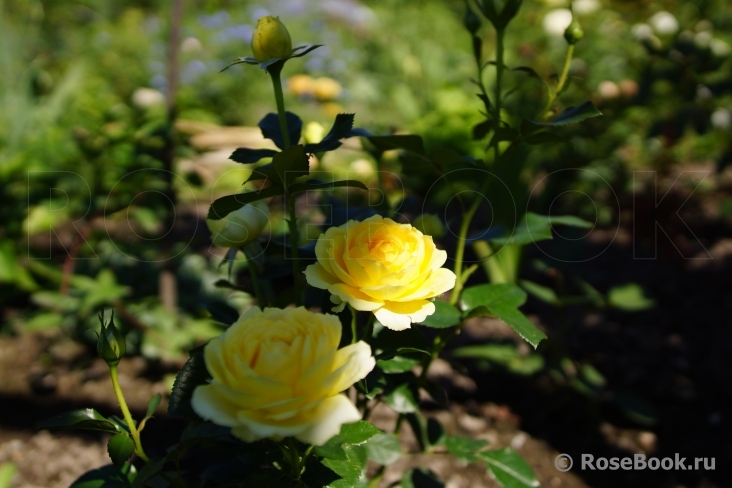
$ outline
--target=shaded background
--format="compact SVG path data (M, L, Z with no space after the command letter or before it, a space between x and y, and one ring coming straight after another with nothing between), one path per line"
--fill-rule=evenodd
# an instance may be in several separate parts
M377 134L402 131L422 134L429 148L445 147L482 158L486 141L472 141L472 126L481 121L469 35L462 26L463 1L183 1L177 29L172 6L160 1L4 1L0 2L0 396L0 462L18 469L10 486L67 486L80 472L106 462L101 438L52 436L33 431L36 422L73 406L94 406L107 413L115 409L104 369L93 357L98 308L114 308L127 334L131 358L122 374L139 410L152 392L167 392L188 348L221 333L215 318L239 313L252 303L249 293L214 286L227 272L220 264L224 251L212 247L204 216L212 199L239 189L249 170L227 159L238 146L268 147L255 124L274 107L269 79L261 70L244 65L220 72L233 58L250 55L249 43L257 17L279 14L296 44L325 44L309 55L289 62L284 72L287 107L306 121L305 137L316 138L338 112L356 112L356 125ZM597 224L587 235L560 230L553 241L527 248L519 278L531 297L524 310L551 338L533 352L503 324L477 318L460 338L465 343L488 345L484 360L447 359L433 374L451 391L450 405L424 404L458 430L516 448L535 468L544 486L728 486L732 459L730 358L732 221L732 11L723 0L667 1L576 0L573 7L585 31L570 68L571 86L560 98L565 106L590 98L605 115L561 131L571 144L549 144L529 153L525 179L534 193L516 204L536 212L577 215ZM506 65L529 65L545 78L561 69L568 1L527 1L507 32ZM557 472L552 463L558 452L603 456L716 457L715 471ZM427 188L402 188L399 157L391 155L385 186L410 219L425 209L441 216L451 231L458 221L444 194L421 200ZM355 138L317 164L321 170L354 175L377 187L374 163ZM522 72L508 72L503 85L517 88L506 103L512 115L532 117L541 103L542 85ZM448 465L440 475L455 486L493 486L483 471ZM315 203L302 201L305 238L316 239L327 214ZM269 233L273 239L287 232L280 202L273 201ZM145 433L164 446L164 420ZM484 53L493 51L493 32L484 27ZM334 194L358 205L368 204L363 195ZM455 238L449 230L441 245L451 250Z

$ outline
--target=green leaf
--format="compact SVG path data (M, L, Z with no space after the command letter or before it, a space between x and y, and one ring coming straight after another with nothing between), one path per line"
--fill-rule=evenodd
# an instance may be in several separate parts
M371 136L366 137L379 151L385 151L395 149L403 149L418 154L422 156L426 156L423 140L419 135L408 135Z
M645 297L643 289L641 286L635 283L629 283L624 285L611 288L608 292L607 299L610 306L627 311L640 311L655 307L655 301Z
M434 300L435 309L435 313L427 317L421 324L429 327L443 329L459 324L461 320L461 313L456 307L442 300Z
M162 397L160 393L158 393L151 398L148 403L146 413L146 417L152 417L159 405Z
M315 44L314 45L304 46L300 46L293 49L293 54L286 59L292 58L301 57L318 48L324 46Z
M515 285L507 283L501 284L487 284L474 286L464 290L461 296L461 308L469 312L476 307L484 306L496 317L511 327L522 337L536 348L541 340L545 339L546 335L540 330L517 308L526 301L526 293Z
M113 423L108 420L95 410L91 408L86 408L64 413L41 423L39 427L41 429L73 428L77 429L94 430L116 434L120 432L119 428Z
M502 344L490 343L488 344L466 346L455 349L451 351L451 355L455 357L475 359L485 359L503 364L508 362L519 355L514 344Z
M307 460L304 473L301 479L304 484L309 488L324 488L330 486L341 478L341 477L332 470L324 465L319 459L314 456L310 456Z
M307 144L305 147L306 152L311 153L316 153L334 150L341 146L340 140L351 136L351 131L353 127L355 114L342 113L337 115L333 125L331 129L328 133L319 143L311 144Z
M419 409L418 399L419 397L416 385L413 381L407 381L400 384L387 393L385 397L385 403L399 413L410 413L418 411Z
M274 113L268 113L258 124L264 137L273 141L278 148L284 150L285 146L280 126L278 114ZM286 111L285 116L290 143L295 146L300 140L302 127L302 120L294 113Z
M331 182L321 182L316 180L312 180L307 182L294 184L289 187L290 193L295 194L306 191L317 190L328 190L345 187L353 187L369 191L367 186L359 180L342 180Z
M190 405L190 400L195 388L200 385L206 384L211 377L206 368L203 351L203 348L198 348L193 351L181 370L176 377L169 401L168 412L168 416L183 416L191 418L197 418Z
M262 159L274 156L278 152L270 149L261 149L239 148L234 151L230 157L233 161L245 164L249 164L257 162Z
M515 129L508 127L499 127L495 129L494 134L488 146L492 146L500 142L507 141L513 141L519 136L519 132Z
M345 455L345 459L325 459L321 462L341 477L342 479L333 482L329 488L351 488L365 486L366 479L365 473L367 462L367 455L364 446L349 446L344 449Z
M107 451L115 467L120 468L129 460L133 453L135 448L134 441L126 434L114 434L109 440L107 444Z
M135 478L132 484L132 488L141 488L145 487L145 482L160 472L164 467L166 460L163 458L158 458L156 459L152 459L144 465Z
M508 447L500 450L490 451L483 451L477 456L482 459L493 476L498 483L505 488L530 488L540 486L539 482L529 464L517 453Z
M390 374L403 373L412 370L420 361L416 359L398 355L390 359L380 359L376 361L376 365L383 371Z
M588 100L580 105L569 107L562 112L557 118L549 122L544 123L533 121L527 121L535 126L549 127L563 126L580 122L588 118L595 117L603 114L596 108L592 102Z
M530 294L543 301L550 304L555 304L559 303L559 299L555 291L548 287L526 280L520 280L519 282L520 286Z
M572 227L585 228L589 229L594 227L594 224L575 216L567 215L563 216L547 216L549 221L552 226L557 225L563 225Z
M309 175L309 158L302 145L298 144L290 147L275 155L272 160L272 165L276 171L282 184L287 187L298 177Z
M69 488L129 488L134 479L136 474L132 469L125 473L122 472L113 465L109 464L85 473L71 484Z
M469 311L464 317L463 320L466 321L473 318L480 317L488 317L495 318L495 316L487 307L483 306L479 306Z
M368 458L377 463L383 465L391 465L402 457L402 452L400 443L397 437L393 434L384 433L375 436L368 440L364 445Z
M324 458L341 460L346 459L346 454L344 449L349 446L353 446L363 444L373 437L382 433L382 431L366 421L362 420L355 423L342 425L340 433L333 437L322 446L315 446L314 453L319 456Z
M493 129L495 125L494 121L492 120L485 120L479 123L473 127L472 131L473 139L476 140L480 140L486 137Z
M489 444L487 441L458 436L447 436L445 440L445 447L455 458L464 463L470 463L478 460L477 452Z
M512 232L507 230L503 234L496 237L490 237L485 240L499 244L510 244L523 245L544 240L548 240L552 239L551 225L562 225L585 228L590 228L594 225L575 216L547 216L536 214L532 212L527 212L522 220Z
M256 191L235 194L222 197L213 202L208 212L207 219L212 220L220 220L230 213L239 209L245 205L265 198L284 195L284 188L280 186L272 186L257 192Z

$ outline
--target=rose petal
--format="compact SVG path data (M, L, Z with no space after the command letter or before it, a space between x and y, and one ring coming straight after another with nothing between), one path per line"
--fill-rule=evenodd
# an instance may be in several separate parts
M424 321L427 317L435 312L435 307L433 303L427 300L416 300L409 302L385 302L383 307L374 312L375 316L384 326L393 330L403 330L411 327L411 323L418 323Z
M324 399L311 414L311 423L308 429L294 436L300 441L310 445L319 446L324 444L331 438L339 433L342 425L348 423L352 423L361 420L361 414L345 395L340 394Z
M328 291L332 294L338 296L343 302L347 302L357 310L364 311L372 311L382 306L383 302L375 300L353 287L342 283L329 286Z

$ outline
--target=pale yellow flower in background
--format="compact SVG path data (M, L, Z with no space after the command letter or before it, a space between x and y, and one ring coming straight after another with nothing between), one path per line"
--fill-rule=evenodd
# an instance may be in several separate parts
M375 365L370 346L363 341L338 349L342 329L338 317L310 312L301 307L293 309L254 308L244 314L225 333L209 342L204 349L205 364L212 377L210 384L197 387L192 396L192 407L198 415L217 424L232 428L232 434L247 442L268 438L279 439L292 436L306 444L321 445L340 432L341 425L361 420L361 414L342 392L367 375Z
M258 61L262 62L274 58L284 58L292 55L292 44L290 34L282 22L280 22L279 17L266 16L258 19L258 23L253 34L251 45L254 58Z
M241 246L257 239L269 222L269 210L267 205L262 201L258 201L251 204L246 204L239 209L228 214L223 219L217 220L207 219L206 223L212 235L212 241L215 246L223 248L232 248Z
M318 238L315 249L318 263L308 266L305 272L309 285L330 291L335 311L342 310L346 303L361 311L372 311L383 325L394 330L408 329L412 323L422 322L436 310L434 304L429 300L453 288L456 280L455 274L442 266L447 260L447 253L436 248L431 237L426 236L409 224L400 224L377 215L361 222L351 221L339 227L330 228Z

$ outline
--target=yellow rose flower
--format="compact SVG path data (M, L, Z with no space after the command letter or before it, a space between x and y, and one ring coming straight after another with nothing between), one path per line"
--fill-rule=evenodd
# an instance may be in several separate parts
M258 19L258 23L253 34L251 45L254 57L258 61L262 62L274 58L284 58L292 55L292 44L290 34L282 22L280 22L279 17L266 16Z
M338 305L332 310L340 312L347 303L357 310L372 311L383 325L394 330L408 329L412 323L422 322L435 311L435 305L428 300L454 288L456 277L452 271L441 267L446 261L447 253L436 248L431 237L424 235L410 224L400 224L377 215L360 222L350 221L342 226L328 229L317 241L315 251L318 262L306 268L305 273L308 283L316 288L327 289L331 294L331 301Z
M302 308L284 310L253 307L239 318L225 333L209 342L204 349L205 364L213 379L209 384L196 387L192 397L192 407L198 415L215 423L232 428L232 434L248 442L270 437L277 439L292 436L307 444L321 445L339 432L342 424L355 422L361 419L360 413L342 392L367 375L375 365L370 346L361 341L340 349L341 325L336 316L312 313Z

